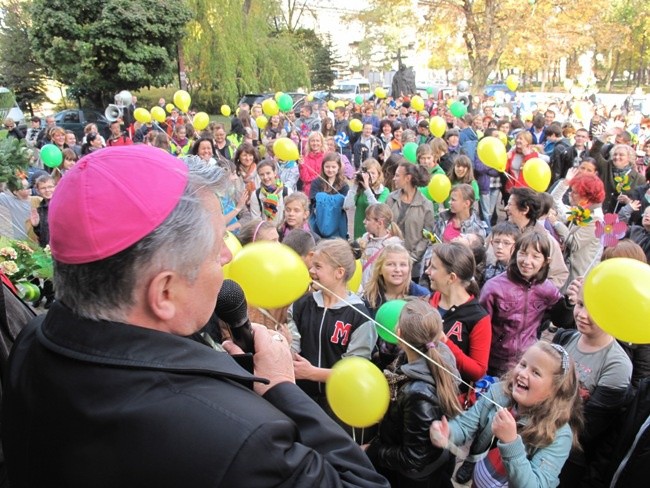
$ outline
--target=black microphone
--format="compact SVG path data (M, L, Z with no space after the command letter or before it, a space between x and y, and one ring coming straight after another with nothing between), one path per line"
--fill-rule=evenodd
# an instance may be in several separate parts
M240 285L231 279L225 279L219 292L215 309L215 315L226 324L228 325L233 342L241 348L246 353L254 353L253 337L251 323L247 314L247 304L244 292Z

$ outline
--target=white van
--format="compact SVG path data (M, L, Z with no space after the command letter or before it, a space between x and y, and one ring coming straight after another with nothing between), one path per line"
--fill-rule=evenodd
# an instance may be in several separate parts
M345 80L336 81L331 91L332 96L334 96L340 99L346 99L353 100L357 95L361 95L365 101L372 95L372 93L369 80L362 78L352 78Z

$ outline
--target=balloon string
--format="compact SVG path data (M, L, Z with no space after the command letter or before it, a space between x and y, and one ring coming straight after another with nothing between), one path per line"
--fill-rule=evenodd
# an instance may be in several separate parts
M459 376L455 374L442 364L440 364L423 352L400 337L395 333L372 318L344 298L339 296L334 292L315 280L311 280L321 288L344 303L352 308L361 315L392 336L397 340L425 359L438 367L447 373L455 379L477 393L480 393L480 390L464 380ZM500 409L503 407L491 399L483 395L486 401L491 403Z
M308 166L305 166L306 169L318 178L319 178L325 183L331 187L335 192L339 192L339 190L335 188L332 184L319 173L318 173ZM305 164L303 163L298 163L301 164Z

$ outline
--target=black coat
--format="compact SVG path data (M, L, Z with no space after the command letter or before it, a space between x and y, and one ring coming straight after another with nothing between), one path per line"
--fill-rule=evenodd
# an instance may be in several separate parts
M414 362L403 365L396 371L409 377L399 389L396 399L391 401L389 408L379 427L379 435L370 444L367 451L368 456L379 471L387 475L395 487L421 487L437 486L442 480L449 481L453 471L454 459L448 452L433 446L429 437L429 427L434 420L440 420L443 414L438 397L435 383L428 370L427 362L422 358Z
M359 448L296 386L286 382L273 387L262 399L248 387L255 378L237 365L230 356L183 337L116 322L96 322L78 318L66 307L55 302L41 326L34 323L27 327L13 347L3 401L2 436L11 487L229 487L388 486L386 481L377 474Z

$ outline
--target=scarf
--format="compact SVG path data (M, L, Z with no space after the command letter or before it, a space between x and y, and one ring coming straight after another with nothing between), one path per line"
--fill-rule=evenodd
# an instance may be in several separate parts
M280 197L283 191L284 186L281 180L277 178L276 183L269 186L262 184L260 188L260 201L262 205L262 209L264 216L267 221L274 221L277 215Z

